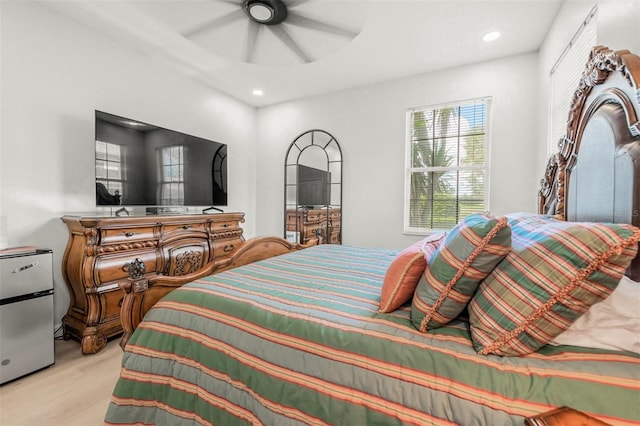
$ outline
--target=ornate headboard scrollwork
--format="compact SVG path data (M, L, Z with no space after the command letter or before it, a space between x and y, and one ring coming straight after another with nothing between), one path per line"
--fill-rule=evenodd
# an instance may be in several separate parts
M539 190L539 212L556 215L564 220L582 220L627 223L640 227L640 57L626 50L613 51L603 46L596 46L592 50L577 88L573 95L567 122L566 136L558 142L558 152L549 159ZM632 266L630 274L635 280L640 280L640 255Z

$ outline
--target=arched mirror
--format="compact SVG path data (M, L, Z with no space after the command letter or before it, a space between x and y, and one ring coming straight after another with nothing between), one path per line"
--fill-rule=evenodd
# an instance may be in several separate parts
M338 141L328 132L321 130L310 130L301 134L293 141L288 150L285 161L285 238L293 242L305 243L314 238L319 238L322 244L341 244L342 218L342 153Z

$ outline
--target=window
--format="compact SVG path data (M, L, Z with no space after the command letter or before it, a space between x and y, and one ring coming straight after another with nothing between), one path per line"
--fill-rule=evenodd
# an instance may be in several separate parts
M182 145L175 145L177 146L161 147L161 169L162 173L161 180L161 205L184 205L184 150Z
M593 46L597 45L597 7L593 7L553 67L550 72L549 131L547 149L547 155L550 156L556 153L559 140L566 135L568 114L571 105L566 99L571 99L578 86L584 67Z
M95 149L96 153L95 157L96 159L95 165L96 173L96 183L102 184L111 195L119 194L123 194L123 165L122 150L120 145L112 143L100 141L96 141Z
M490 104L490 99L484 98L459 103L411 109L407 111L407 121L405 219L405 233L423 233L433 229L448 229L454 226L467 215L487 210L488 144L488 132L487 127Z

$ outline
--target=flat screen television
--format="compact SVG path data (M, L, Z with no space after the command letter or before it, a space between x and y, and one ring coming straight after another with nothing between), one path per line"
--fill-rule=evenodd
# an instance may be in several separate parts
M298 204L305 207L320 207L330 205L331 181L331 175L328 171L302 165L298 165L297 170L297 188Z
M157 207L172 206L227 206L227 148L225 144L96 110L95 115L95 160L96 182L96 206L112 205Z

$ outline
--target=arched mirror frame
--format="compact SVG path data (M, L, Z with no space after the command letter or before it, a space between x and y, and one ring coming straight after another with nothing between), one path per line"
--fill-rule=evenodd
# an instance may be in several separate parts
M289 241L304 243L315 237L319 237L322 244L342 244L342 151L336 138L326 131L318 129L313 129L304 132L297 136L289 147L285 158L284 209L284 235ZM321 186L322 193L316 197L327 203L309 205L301 202L310 196L301 192L303 186L300 181L299 166L309 166L321 176L324 171L326 177Z

